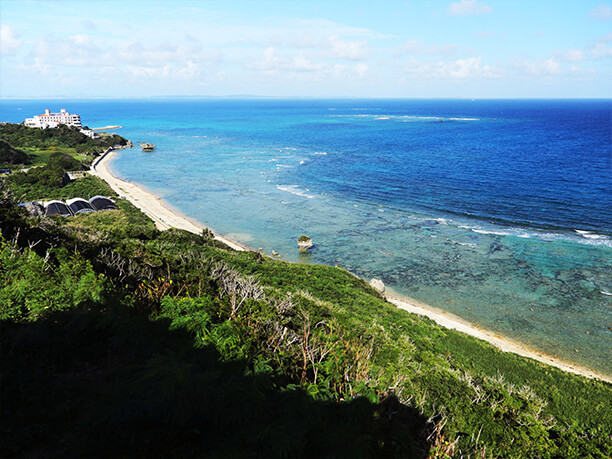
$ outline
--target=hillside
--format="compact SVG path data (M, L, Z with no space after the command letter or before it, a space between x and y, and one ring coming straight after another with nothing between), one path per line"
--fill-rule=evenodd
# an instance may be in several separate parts
M3 457L66 456L77 450L82 456L323 457L609 457L612 453L612 385L570 374L512 354L506 354L481 341L393 307L363 281L339 267L285 263L254 252L237 252L212 239L210 232L197 235L178 230L158 231L150 220L127 202L118 199L120 209L69 218L30 218L15 206L14 192L20 185L11 177L2 181L0 257L0 318L2 322L2 423ZM29 199L44 198L55 189L38 183L33 175ZM109 194L103 183L95 182L91 191ZM57 186L54 191L69 198L70 190Z
M13 147L7 142L1 139L0 140L0 165L5 166L9 166L19 164L24 164L24 165L29 163L29 159L27 154L21 150L17 149Z
M41 165L46 163L50 155L58 153L66 153L76 156L80 161L89 164L95 155L102 153L108 147L118 145L127 145L127 140L116 134L109 135L107 134L95 139L90 138L80 132L78 128L65 125L61 125L57 128L48 129L30 128L21 124L1 123L0 128L0 146L2 154L0 158L0 167L5 167L15 164ZM4 153L5 149L8 152L20 151L28 156Z

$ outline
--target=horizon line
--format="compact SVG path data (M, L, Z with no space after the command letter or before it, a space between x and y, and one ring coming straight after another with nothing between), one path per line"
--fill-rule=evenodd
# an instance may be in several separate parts
M97 100L142 100L155 99L159 100L164 99L232 99L236 100L245 99L274 100L389 100L612 100L612 96L572 97L559 96L555 97L478 97L459 96L439 97L419 97L363 96L285 96L251 95L246 94L242 95L224 95L220 96L212 95L165 95L126 97L116 96L95 96L83 97L57 96L35 97L0 97L0 101L23 100L72 100L76 101Z

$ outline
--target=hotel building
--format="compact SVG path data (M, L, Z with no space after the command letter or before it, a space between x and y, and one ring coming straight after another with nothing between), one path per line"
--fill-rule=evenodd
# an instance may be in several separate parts
M27 118L24 122L25 126L39 128L54 128L61 124L72 126L82 127L79 114L70 114L65 109L61 109L60 113L50 113L50 109L46 109L44 114L35 116L32 118Z

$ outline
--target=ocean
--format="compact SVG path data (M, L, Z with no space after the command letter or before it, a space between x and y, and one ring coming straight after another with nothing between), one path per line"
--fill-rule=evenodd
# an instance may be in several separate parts
M143 185L182 213L251 248L279 252L288 261L340 265L365 279L378 278L394 291L455 314L486 329L493 330L550 355L612 375L612 100L320 100L246 99L152 100L3 100L0 106L1 121L20 122L47 109L79 113L86 126L122 125L116 132L137 144L144 140L158 146L152 153L136 148L122 151L110 166L117 176ZM311 237L316 246L307 253L298 252L297 239L302 233Z

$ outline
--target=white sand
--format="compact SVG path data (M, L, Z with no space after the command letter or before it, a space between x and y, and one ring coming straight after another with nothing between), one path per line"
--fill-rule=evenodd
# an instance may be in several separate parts
M385 293L387 300L404 310L429 318L445 328L454 329L488 342L504 352L511 352L558 368L562 370L591 378L599 379L612 383L612 378L572 363L563 361L527 347L499 334L484 329L475 324L470 323L448 312L434 308L418 301L391 293ZM152 219L159 230L165 230L173 227L183 229L199 235L205 227L181 215L176 211L171 209L160 199L136 184L117 178L108 171L108 165L115 151L111 150L93 162L90 173L105 180L119 196L129 201ZM249 249L227 238L217 235L213 232L216 239L236 250L241 251Z
M90 173L106 181L115 192L121 197L129 201L154 221L158 229L165 230L172 227L186 230L199 235L205 227L199 223L193 222L170 208L161 200L140 186L125 180L120 179L111 174L107 167L116 150L110 150L94 162L91 168ZM215 239L220 241L232 248L239 251L247 250L246 248L235 242L216 234Z

